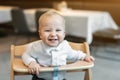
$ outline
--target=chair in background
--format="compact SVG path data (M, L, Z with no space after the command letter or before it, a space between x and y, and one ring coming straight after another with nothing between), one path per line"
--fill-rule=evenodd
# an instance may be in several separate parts
M11 45L11 64L10 62L11 66L11 70L10 73L11 71L10 76L10 80L14 80L16 75L31 75L28 73L28 69L27 66L25 66L21 58L21 56L26 49L27 48L27 44L23 45L21 45L15 46L16 45ZM92 80L91 72L90 68L94 66L94 65L93 63L89 63L85 61L81 61L81 60L73 63L70 63L64 66L58 67L59 72L60 71L65 71L63 70L72 72L74 71L78 71L76 72L80 71L85 72L84 79L85 80ZM77 43L69 42L69 43L73 49L80 50L81 50L87 54L88 55L90 55L89 48L88 44L86 42L84 43ZM54 68L52 67L41 67L40 72L54 71Z
M33 32L29 30L29 27L26 20L25 15L22 9L16 8L18 9L13 9L11 10L12 22L16 36L17 38L17 35L21 34L19 35L25 35L29 37L32 35L38 35L37 32L38 31L33 31ZM35 27L36 29L36 26ZM16 42L16 41L15 40L15 42Z

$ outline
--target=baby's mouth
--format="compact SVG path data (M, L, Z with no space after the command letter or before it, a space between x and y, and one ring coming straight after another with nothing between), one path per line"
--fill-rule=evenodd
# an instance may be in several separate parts
M59 39L49 39L49 41L57 41Z

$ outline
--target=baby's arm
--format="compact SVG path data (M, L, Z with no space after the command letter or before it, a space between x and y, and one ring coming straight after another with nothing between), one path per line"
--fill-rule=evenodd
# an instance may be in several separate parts
M36 62L35 58L31 57L30 55L24 54L22 57L23 61L28 67L28 69L29 73L33 74L37 74L38 76L40 69L40 65Z
M30 45L28 49L27 47L27 50L23 53L22 58L23 61L26 66L28 66L28 69L29 73L33 74L37 74L38 76L40 69L40 65L37 63L35 57L36 59L36 55L33 49L33 47L32 49Z
M41 67L39 63L37 62L39 61L35 61L38 59L39 55L43 49L42 48L42 44L41 40L39 40L28 44L27 46L26 44L26 51L23 53L22 58L23 61L26 66L28 66L29 70L28 68L28 71L33 74L37 74L38 75Z
M78 59L83 60L89 62L93 62L95 59L91 56L89 56L85 53L81 51L72 50L71 52L70 50L71 54L70 55L73 60L80 60Z
M22 58L24 63L26 63L24 64L28 66L28 69L29 73L33 74L37 74L38 76L40 69L40 65L36 62L35 58L31 57L29 54L25 53L26 54L23 54Z

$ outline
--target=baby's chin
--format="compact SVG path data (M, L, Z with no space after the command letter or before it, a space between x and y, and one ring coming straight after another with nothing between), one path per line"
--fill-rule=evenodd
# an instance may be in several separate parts
M56 47L60 44L57 42L55 43L49 43L48 46L52 47Z
M60 44L47 44L51 47L55 47L59 45Z

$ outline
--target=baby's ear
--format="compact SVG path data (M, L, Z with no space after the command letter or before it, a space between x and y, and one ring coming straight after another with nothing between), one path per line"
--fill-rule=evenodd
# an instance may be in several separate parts
M40 33L39 31L39 37L42 38L41 34Z
M66 32L63 33L66 35Z
M64 32L64 38L66 36L66 32Z

